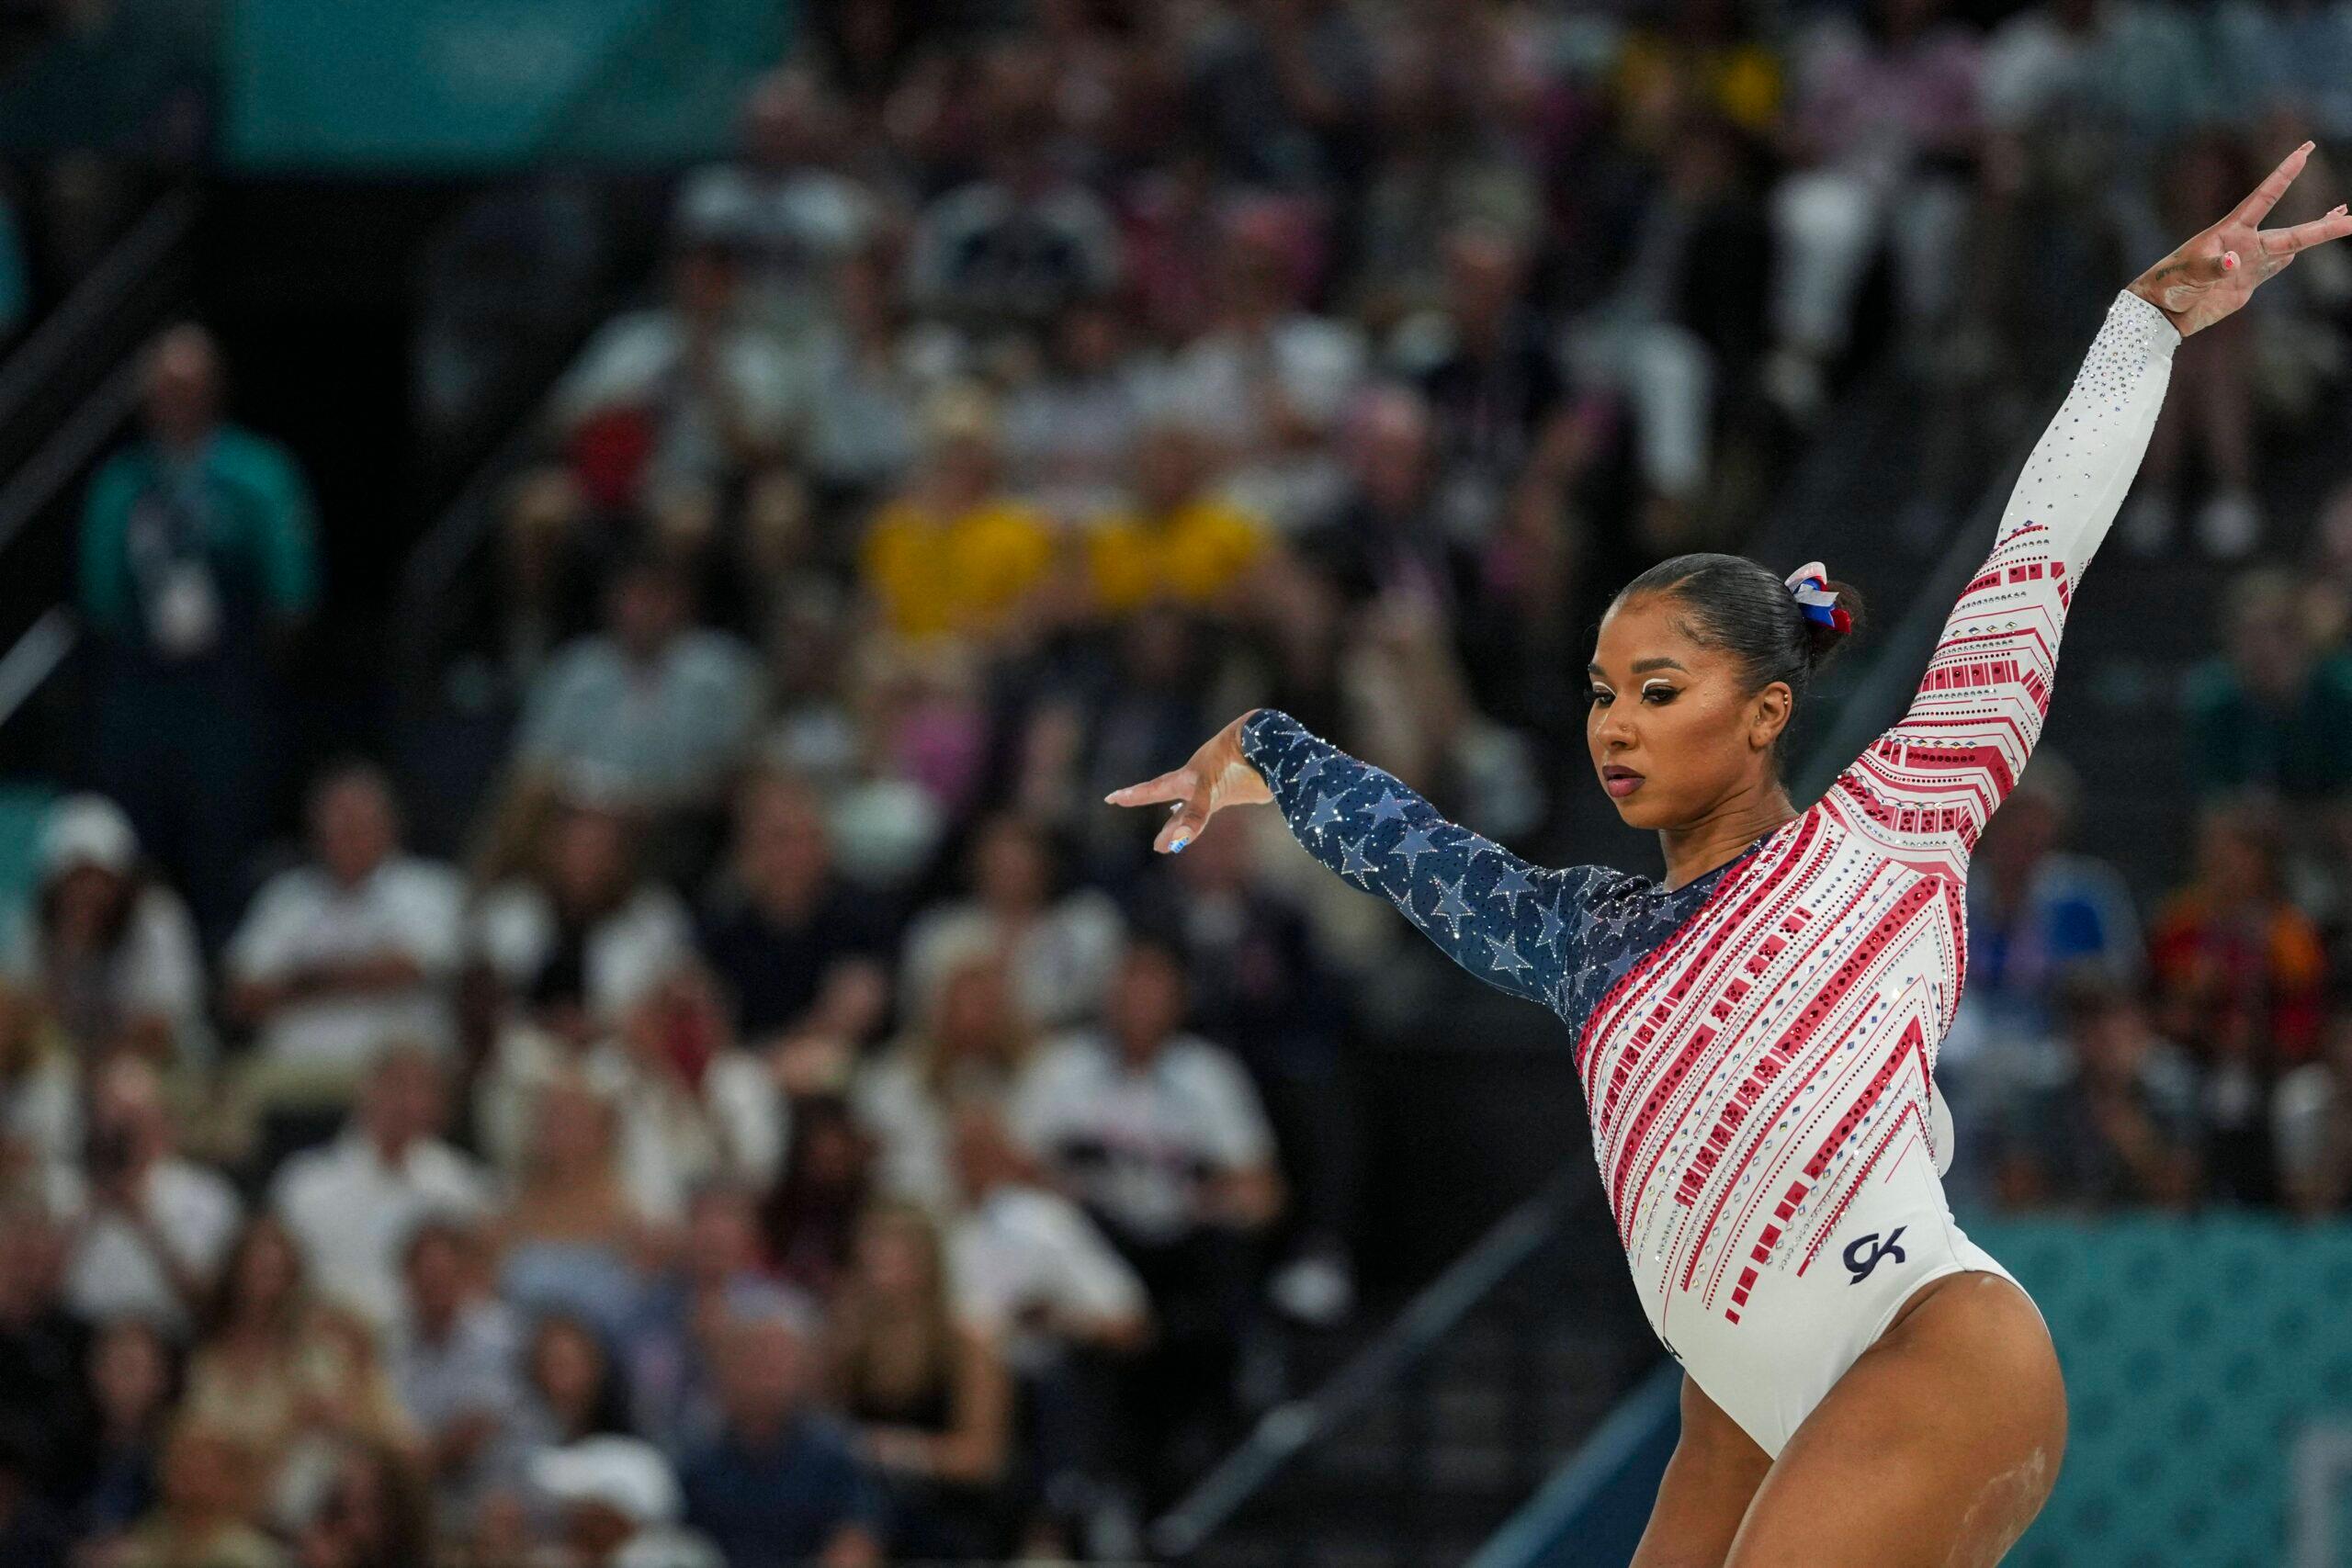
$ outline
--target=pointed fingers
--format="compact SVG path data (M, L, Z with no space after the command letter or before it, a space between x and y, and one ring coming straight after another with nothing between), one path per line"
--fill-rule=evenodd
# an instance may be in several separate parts
M2313 245L2352 235L2352 211L2341 205L2321 218L2283 229L2261 231L2260 240L2264 252L2271 256L2289 255Z
M2286 192L2301 170L2314 146L2313 142L2306 141L2292 152L2246 197L2231 215L2230 222L2257 225Z
M1104 797L1107 804L1129 807L1182 800L1193 792L1194 782L1190 769L1179 769L1148 780L1114 791Z

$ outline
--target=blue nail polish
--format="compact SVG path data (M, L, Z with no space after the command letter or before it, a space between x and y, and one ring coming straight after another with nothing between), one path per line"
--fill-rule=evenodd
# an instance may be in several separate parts
M1181 853L1185 848L1190 840L1183 839L1180 839L1170 843L1170 853Z

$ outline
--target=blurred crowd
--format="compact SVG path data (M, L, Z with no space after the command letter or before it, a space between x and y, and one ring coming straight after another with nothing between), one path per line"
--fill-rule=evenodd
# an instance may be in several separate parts
M2260 151L2352 137L2352 4L2064 0L1968 12L1930 0L1838 4L1035 0L985 8L846 0L811 7L806 49L749 93L736 156L679 179L661 278L591 339L551 393L466 585L475 612L435 680L508 736L462 854L417 851L396 779L359 758L285 779L288 637L332 604L300 458L236 423L219 345L189 325L148 350L141 431L89 487L78 592L100 653L87 783L51 809L0 995L0 1561L96 1568L771 1565L1135 1555L1138 1525L1269 1399L1268 1324L1329 1328L1353 1312L1363 1131L1350 1042L1446 1027L1406 930L1245 813L1167 861L1102 794L1174 765L1235 713L1277 703L1487 832L1548 859L1583 766L1577 641L1615 581L1657 557L1738 544L1843 395L1887 365L1923 406L2016 435L2120 280L2236 199ZM1964 1139L1955 1191L2005 1204L2241 1202L2339 1213L2352 1198L2352 839L2340 808L2352 776L2352 491L2305 531L2267 513L2254 456L2338 381L2352 270L2323 250L2264 293L2244 327L2193 342L2120 533L2126 552L2239 558L2308 531L2309 570L2247 574L2183 707L2204 811L2189 881L2143 919L2117 871L2065 848L2079 794L2054 751L2036 758L1977 855L1969 986L1941 1074ZM2280 221L2337 199L2324 152Z

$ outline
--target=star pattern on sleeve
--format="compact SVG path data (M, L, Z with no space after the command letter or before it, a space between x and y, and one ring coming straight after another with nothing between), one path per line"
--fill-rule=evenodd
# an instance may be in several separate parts
M1717 873L1668 891L1653 881L1591 866L1541 870L1466 828L1447 821L1425 800L1390 774L1334 749L1278 710L1261 710L1243 726L1243 752L1263 777L1300 844L1350 884L1380 895L1457 963L1481 979L1543 1005L1577 1028L1611 987L1695 911Z
M1443 895L1430 917L1433 919L1448 920L1454 939L1459 942L1461 921L1476 919L1476 910L1465 900L1463 891L1467 873L1450 884L1433 875L1430 880Z
M1518 953L1516 934L1498 939L1490 935L1482 937L1492 951L1489 961L1491 967L1499 972L1511 975L1515 980L1519 974L1533 971L1534 965Z
M1495 882L1487 890L1488 897L1503 899L1511 917L1516 917L1518 897L1522 895L1532 896L1537 891L1526 874L1526 868L1515 862L1507 862Z

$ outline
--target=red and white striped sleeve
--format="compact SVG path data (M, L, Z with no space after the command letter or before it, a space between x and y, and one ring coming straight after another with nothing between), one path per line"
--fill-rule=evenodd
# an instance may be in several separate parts
M2083 573L2120 506L2156 423L2179 334L2162 310L2128 290L2115 299L2064 401L2025 463L1985 562L1960 594L1908 711L1838 778L1830 795L1855 829L1883 842L1891 857L1962 869L1989 816L2009 792L2040 734L2052 692L2061 632Z

